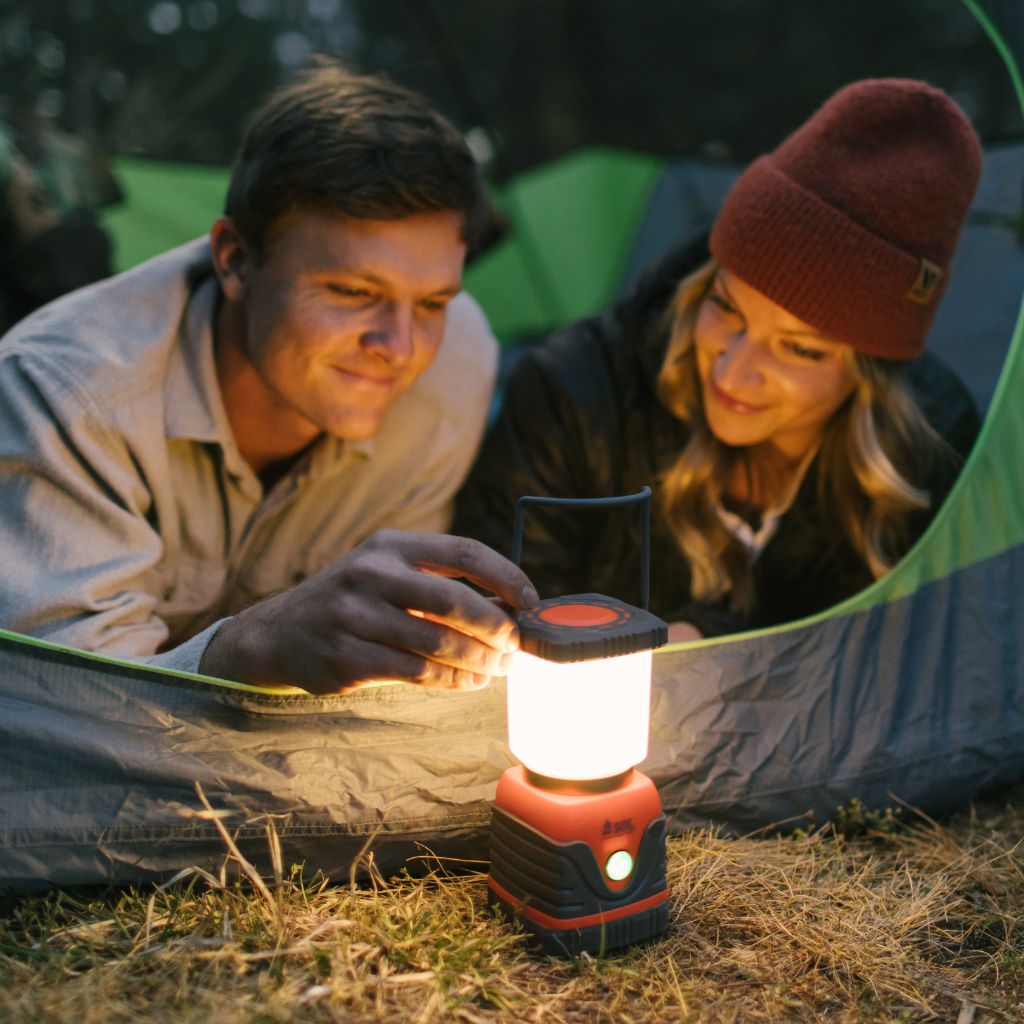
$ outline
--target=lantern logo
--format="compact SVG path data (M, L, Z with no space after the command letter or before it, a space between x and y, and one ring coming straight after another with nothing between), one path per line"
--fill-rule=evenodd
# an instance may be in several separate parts
M632 833L634 828L631 817L613 822L607 818L602 829L602 835L606 837Z

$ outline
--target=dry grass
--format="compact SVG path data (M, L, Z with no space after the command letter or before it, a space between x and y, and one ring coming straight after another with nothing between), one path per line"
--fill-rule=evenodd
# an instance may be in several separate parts
M0 1020L69 1024L136 1022L337 1022L531 1021L570 1022L948 1021L962 1024L1024 1020L1024 852L1020 847L1024 788L944 824L897 825L854 808L841 828L796 837L729 840L705 832L669 841L669 871L673 897L672 930L658 942L602 960L559 961L536 956L513 928L487 913L483 874L452 874L439 862L425 878L403 878L361 887L310 883L299 876L229 882L194 870L168 886L89 897L64 892L10 902L0 920Z

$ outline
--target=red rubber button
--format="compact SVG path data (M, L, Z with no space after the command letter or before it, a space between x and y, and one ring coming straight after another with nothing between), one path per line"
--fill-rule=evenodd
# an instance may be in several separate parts
M555 625L584 627L604 625L616 621L619 617L619 613L613 608L602 606L583 604L557 605L544 609L537 616L544 621Z

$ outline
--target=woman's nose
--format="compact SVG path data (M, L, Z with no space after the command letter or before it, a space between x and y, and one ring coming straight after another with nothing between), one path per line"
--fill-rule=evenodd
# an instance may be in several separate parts
M743 333L738 333L731 336L721 347L716 357L715 370L715 380L726 392L732 387L748 386L762 383L764 379L761 356L758 345Z

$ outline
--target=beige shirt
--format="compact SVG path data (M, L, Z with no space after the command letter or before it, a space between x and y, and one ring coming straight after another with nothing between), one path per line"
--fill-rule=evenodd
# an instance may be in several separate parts
M480 443L496 373L497 347L482 312L464 292L450 304L445 336L434 364L396 401L375 438L357 443L323 436L267 494L237 449L222 403L214 367L212 325L217 295L205 240L199 240L53 303L13 328L0 345L0 627L75 647L194 672L220 620L313 574L380 528L440 532L448 527L451 501Z

